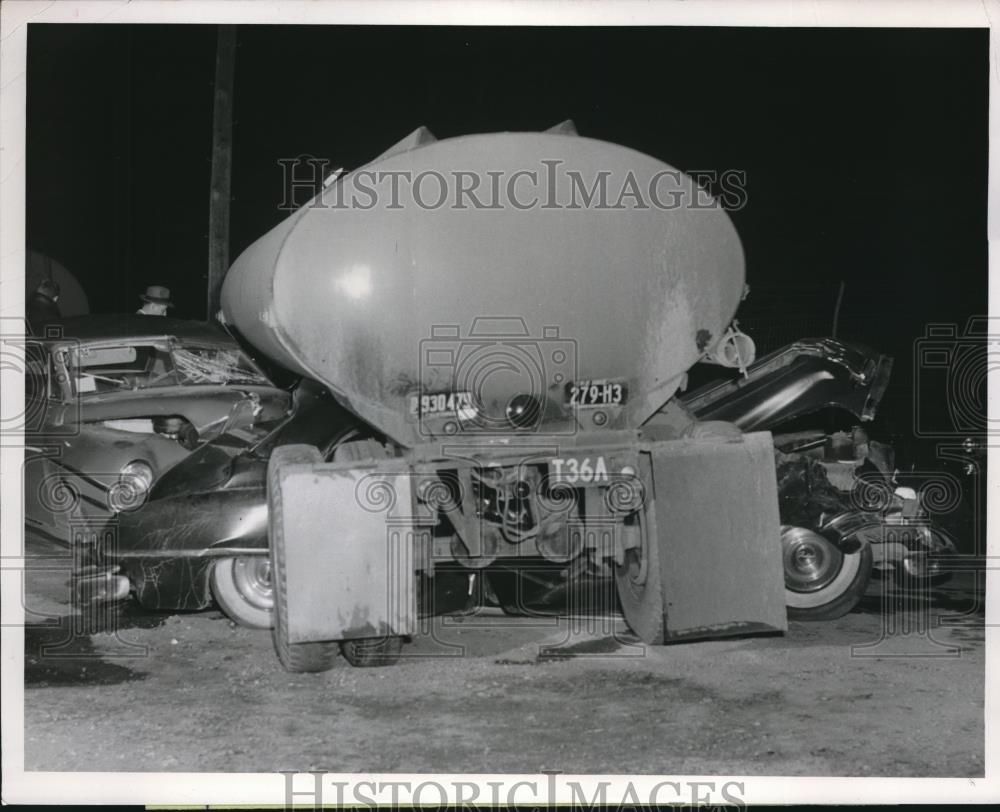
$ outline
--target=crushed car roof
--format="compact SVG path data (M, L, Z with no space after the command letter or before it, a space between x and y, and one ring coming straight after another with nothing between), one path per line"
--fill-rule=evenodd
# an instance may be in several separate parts
M46 323L39 332L44 340L63 340L96 341L122 339L143 339L167 336L196 341L217 344L235 344L234 340L220 328L208 323L160 316L125 314L100 314L66 318ZM56 335L51 334L53 330L58 331Z

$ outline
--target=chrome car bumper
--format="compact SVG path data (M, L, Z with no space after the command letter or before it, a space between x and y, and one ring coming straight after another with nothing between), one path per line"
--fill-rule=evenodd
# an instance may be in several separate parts
M116 566L106 567L91 566L77 573L74 579L74 593L79 604L84 605L116 602L127 597L130 590L130 583L128 577L119 573L120 567Z

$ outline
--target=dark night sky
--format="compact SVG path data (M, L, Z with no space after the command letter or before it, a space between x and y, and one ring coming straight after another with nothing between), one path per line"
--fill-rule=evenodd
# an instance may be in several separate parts
M988 30L786 29L532 29L243 26L239 28L236 73L231 257L283 218L280 159L308 153L350 168L365 162L422 123L440 138L472 132L543 129L569 117L581 134L637 148L684 170L737 168L747 172L748 206L732 215L744 243L751 287L747 324L771 313L788 326L819 308L831 313L838 281L845 281L844 337L862 339L897 357L896 407L903 413L913 341L929 322L959 322L986 311ZM133 311L146 284L167 284L174 292L178 315L203 318L215 28L202 26L36 25L29 26L27 212L29 245L58 259L79 276L97 311Z

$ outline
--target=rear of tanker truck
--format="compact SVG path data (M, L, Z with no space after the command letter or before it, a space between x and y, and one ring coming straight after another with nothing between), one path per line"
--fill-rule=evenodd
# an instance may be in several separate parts
M741 350L731 324L746 286L740 239L727 214L692 179L647 154L564 131L472 135L438 141L422 128L364 167L342 176L245 251L228 272L221 295L226 319L267 358L328 388L372 437L324 455L307 445L277 449L268 473L269 541L275 592L275 648L284 667L298 672L330 668L341 645L358 665L390 662L417 627L416 579L459 564L475 574L560 566L570 573L598 569L613 574L624 619L643 643L654 644L786 629L774 453L768 432L743 433L730 423L697 422L675 398L693 363Z

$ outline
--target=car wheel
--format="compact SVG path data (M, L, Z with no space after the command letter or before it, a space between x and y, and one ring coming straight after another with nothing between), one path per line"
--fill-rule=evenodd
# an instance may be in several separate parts
M294 643L289 640L287 622L287 599L284 540L282 531L280 489L275 482L269 482L269 508L271 515L270 557L274 595L274 624L272 628L272 637L276 653L281 664L287 671L297 673L326 671L333 667L339 652L337 641ZM273 477L281 465L292 463L322 462L322 456L315 447L301 445L290 445L275 449L269 467L269 477Z
M213 597L226 615L241 626L257 629L270 629L273 625L273 608L274 602L270 560L267 555L229 557L220 559L213 564L210 579Z
M845 553L819 533L802 527L784 525L780 528L784 570L786 606L788 617L794 620L814 621L835 619L847 614L859 603L867 588L872 573L872 553L869 545L863 542L855 552Z
M376 667L392 665L398 662L401 654L402 644L402 638L397 636L390 636L382 638L372 638L341 641L341 651L346 660L354 667Z

